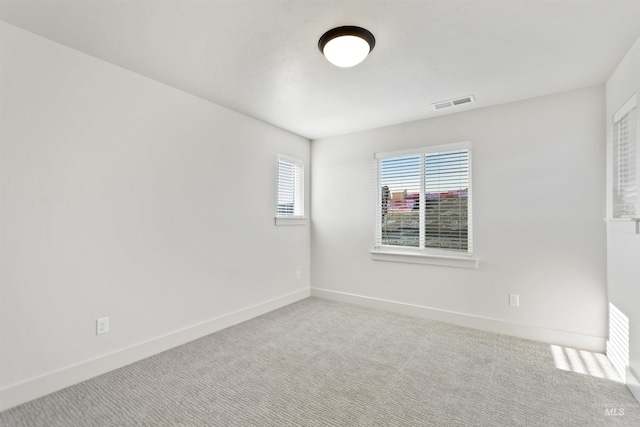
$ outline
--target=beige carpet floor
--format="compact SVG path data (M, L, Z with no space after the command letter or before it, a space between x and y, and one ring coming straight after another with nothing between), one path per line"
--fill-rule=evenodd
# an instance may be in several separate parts
M640 426L640 408L627 388L617 380L605 356L555 347L542 343L316 298L309 298L273 312L25 404L0 413L0 426L334 426L592 426L617 425Z

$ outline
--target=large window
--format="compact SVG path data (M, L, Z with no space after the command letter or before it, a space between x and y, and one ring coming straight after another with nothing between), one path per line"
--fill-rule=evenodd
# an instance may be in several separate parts
M276 218L300 218L304 216L304 166L301 160L280 155L278 158L277 207Z
M400 251L442 254L450 253L459 255L472 253L471 223L471 143L455 143L402 152L376 154L376 185L377 189L375 243L377 250L386 248L396 251Z
M638 120L637 111L637 96L635 95L614 115L613 132L613 175L612 179L613 187L613 218L637 218L640 213L638 209L637 184L638 155L637 150L637 124Z

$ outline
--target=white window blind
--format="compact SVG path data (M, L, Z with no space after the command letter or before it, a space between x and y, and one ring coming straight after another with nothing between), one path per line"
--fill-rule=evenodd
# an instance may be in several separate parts
M378 196L376 203L376 228L375 243L376 247L389 247L412 250L433 250L471 253L470 148L469 143L463 143L421 149L412 154L376 154L376 184Z
M469 170L469 149L463 149L437 153L425 155L425 194L426 198L425 215L425 247L468 252L469 247L468 216Z
M638 120L635 94L614 116L613 131L613 218L638 218L637 177L637 124Z
M304 186L304 166L301 160L283 156L278 156L278 181L277 204L277 210L276 215L279 217L302 217L304 214L304 196L303 192Z
M380 208L382 227L379 242L380 244L397 246L420 247L420 209L421 203L420 199L421 187L421 156L409 156L384 159L380 160L380 183L382 194L382 202Z

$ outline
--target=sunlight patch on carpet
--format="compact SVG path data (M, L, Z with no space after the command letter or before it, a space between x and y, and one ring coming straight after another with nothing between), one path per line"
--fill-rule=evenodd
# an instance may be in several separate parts
M561 370L607 379L618 382L621 382L620 378L615 369L604 354L597 353L554 345L550 346L556 368Z

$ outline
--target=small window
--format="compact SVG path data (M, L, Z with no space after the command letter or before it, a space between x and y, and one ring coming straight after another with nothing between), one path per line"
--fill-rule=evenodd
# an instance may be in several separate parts
M304 217L304 166L301 160L284 156L278 156L278 179L277 202L276 218L296 219L300 219Z
M411 254L469 256L472 252L471 225L471 143L456 143L394 153L381 153L375 155L377 197L376 208L375 251L388 249L396 253L404 251Z
M637 111L637 96L635 95L614 115L613 132L613 182L613 218L635 218L639 217L637 192L638 186L637 165L638 161L637 150L637 124L638 120Z

